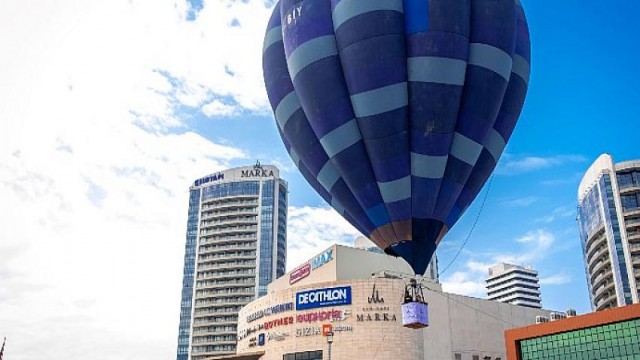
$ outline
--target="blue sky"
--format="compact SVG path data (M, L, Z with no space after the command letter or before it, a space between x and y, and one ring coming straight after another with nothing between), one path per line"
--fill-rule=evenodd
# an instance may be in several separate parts
M41 358L41 349L46 347L49 359L80 360L90 351L95 359L158 359L175 352L178 323L189 185L198 177L229 167L261 162L278 164L290 185L288 268L292 267L335 242L351 243L358 234L319 198L300 176L282 147L266 98L261 71L262 38L273 1L219 1L132 0L100 2L0 2L0 162L0 330L8 339L6 357L21 360ZM590 310L575 217L577 187L583 172L600 153L609 151L617 162L640 157L636 108L640 70L636 64L640 31L636 23L640 5L633 1L597 2L524 0L532 37L532 72L529 92L521 119L498 167L482 213L466 247L441 279L448 291L482 297L487 267L496 261L507 260L534 266L541 274L543 305L551 309ZM480 209L478 199L443 241L438 252L441 268L448 264L468 235ZM45 333L34 329L56 329Z
M443 280L458 284L451 290L481 295L477 281L485 275L474 269L478 263L487 264L498 259L522 260L538 270L543 280L542 294L545 307L562 310L572 307L581 312L589 311L589 303L575 218L576 192L582 173L600 153L609 152L617 162L640 157L640 151L633 145L638 133L638 125L633 113L635 100L639 98L640 90L635 80L640 78L640 69L634 61L634 44L640 36L640 28L631 26L640 6L629 1L615 3L594 2L587 5L574 1L523 1L530 26L532 46L532 76L526 103L518 125L494 177L493 184L475 230L463 252L443 276ZM229 141L264 162L273 160L291 167L270 115L244 114L210 119L199 115L191 112L190 126L207 137ZM448 264L469 232L480 208L478 199L446 237L438 252L441 266ZM295 206L321 206L323 202L296 172L292 171L286 175L290 183L290 203ZM484 197L486 188L477 198Z

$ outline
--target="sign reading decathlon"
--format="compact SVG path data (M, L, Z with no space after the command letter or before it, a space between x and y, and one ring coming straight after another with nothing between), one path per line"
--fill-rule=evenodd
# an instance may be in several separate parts
M341 287L317 289L306 291L296 293L296 310L303 310L323 307L334 306L347 305L351 304L351 286Z

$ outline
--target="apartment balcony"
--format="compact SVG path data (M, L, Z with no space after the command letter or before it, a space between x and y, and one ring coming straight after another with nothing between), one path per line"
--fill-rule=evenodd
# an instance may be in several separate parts
M200 230L200 236L215 235L228 234L251 233L256 233L259 227L256 226L232 226L234 227L216 228L211 228L204 230Z
M606 252L608 253L608 248L605 240L604 242L600 241L602 242L598 242L599 246L593 246L591 251L587 253L587 263L590 264L592 259L596 259L602 255Z
M199 263L197 267L197 271L200 271L216 269L252 269L256 267L255 259L252 258L253 261L248 261L230 262L226 261L217 263L212 261L205 264Z
M487 293L489 300L494 299L506 295L513 293L524 294L522 293L529 294L534 294L538 296L542 295L539 289L532 289L527 287L523 287L515 285L509 288L503 289L499 291L492 291Z
M228 226L246 226L257 225L258 221L257 217L246 217L237 217L232 219L228 219L220 221L214 220L205 220L201 221L200 229L203 230L218 228Z
M625 227L628 229L626 230L633 229L640 229L640 218L633 218L629 219L625 219Z
M195 285L196 290L216 289L227 288L232 288L252 286L256 285L255 281L245 281L217 283L208 283L196 282L196 287Z
M601 256L597 258L592 259L591 263L588 264L589 268L588 274L594 274L603 269L606 265L610 264L609 256L607 252Z
M248 207L243 207L231 208L227 210L222 211L216 210L211 210L203 211L201 214L200 220L208 220L219 219L234 216L242 216L253 215L257 216L258 212L257 207L252 206Z
M223 335L221 336L227 335L231 335L236 336L237 332L237 330L208 330L209 326L204 327L204 325L202 328L207 330L198 330L198 328L194 328L193 333L193 337L200 336Z
M222 279L241 278L255 278L257 272L253 271L236 271L234 272L230 272L214 273L216 272L201 274L199 273L196 278L196 280Z
M197 300L202 299L208 299L231 298L235 297L244 296L255 296L255 290L248 291L234 292L207 292L206 290L201 293L196 292L196 295L193 297Z
M242 242L256 242L258 237L254 234L250 235L244 235L222 236L209 235L207 236L201 236L200 243L201 245L212 244L218 244L220 245L229 243Z
M630 194L639 193L640 191L640 186L632 185L631 186L627 186L623 188L619 188L620 195L626 195Z
M613 282L613 275L612 271L610 267L609 267L602 270L598 273L598 275L593 278L591 283L593 284L592 289L596 289L604 283L604 282L609 281Z
M635 231L636 230L632 231L627 231L627 237L629 241L638 240L640 240L640 231Z
M231 251L253 251L257 250L257 246L254 242L254 244L232 245L207 245L201 246L198 252L199 255L203 255L216 254L223 253Z
M614 297L615 295L615 283L612 281L608 282L606 282L602 285L601 285L597 288L593 288L596 290L593 292L594 298L594 302L598 303L598 301L605 298L609 298L612 293Z
M603 224L591 234L589 234L589 237L587 242L585 245L585 250L586 248L588 253L592 248L593 247L595 242L599 243L602 239L606 239L605 231L605 227L604 224Z
M633 216L640 215L640 208L634 208L636 209L623 210L623 214L625 217L628 216Z
M617 305L617 299L614 293L613 295L602 299L595 303L596 311L598 311L616 307Z
M240 196L224 197L222 198L208 199L202 202L201 211L215 210L219 210L231 208L236 207L243 207L258 206L259 203L257 195L238 195Z
M254 252L252 253L239 253L241 254L233 253L216 254L210 255L206 255L198 256L197 263L203 263L226 262L229 260L256 260L256 253Z

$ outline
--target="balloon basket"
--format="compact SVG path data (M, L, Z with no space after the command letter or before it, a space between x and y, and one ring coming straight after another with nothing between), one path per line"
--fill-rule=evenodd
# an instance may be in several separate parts
M410 302L402 305L402 322L404 327L414 329L419 329L423 328L428 327L428 304L420 302Z
M408 285L405 286L404 297L404 302L401 308L402 312L402 318L403 326L412 329L420 329L428 326L428 305L424 297L422 290L422 285L418 283L415 279L411 279Z

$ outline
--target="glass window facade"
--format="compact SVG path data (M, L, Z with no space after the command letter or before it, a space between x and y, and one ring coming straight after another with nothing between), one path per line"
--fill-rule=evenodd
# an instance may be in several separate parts
M274 202L275 184L273 180L263 181L262 186L260 232L260 247L258 297L266 295L267 290L267 286L273 279L273 237L274 223L273 219L274 215Z
M636 194L622 195L621 197L621 201L623 209L623 211L627 212L628 211L634 211L640 209L640 193Z
M622 190L633 187L640 187L640 171L631 171L627 172L621 172L617 173L618 187Z
M519 341L520 360L535 360L539 359L552 360L579 360L596 359L603 360L607 359L616 360L640 360L640 319L637 319L599 326Z
M277 236L277 250L276 273L276 279L284 275L286 270L286 243L287 221L287 188L283 184L279 184L278 201L278 213Z
M316 350L318 351L314 351L300 352L287 354L283 355L283 360L323 360L323 351L321 350Z
M198 221L200 204L200 189L190 190L186 240L183 276L183 284L181 298L181 305L177 356L177 360L188 360L188 354L191 320L192 302L194 278L196 254Z
M614 277L619 286L621 284L625 304L632 304L632 298L625 257L620 231L620 226L615 205L613 191L609 174L604 174L600 180L600 185L604 192L605 215L608 221L606 222L607 226L608 236L614 240L615 250L611 255L612 266L618 265L618 273L614 272Z
M213 185L203 189L202 200L205 201L211 199L244 195L258 195L259 191L259 181L245 181L243 182L232 182Z
M593 186L579 205L578 210L579 215L578 219L581 237L582 242L584 246L593 233L603 225L603 221L600 210L600 194L598 186Z

